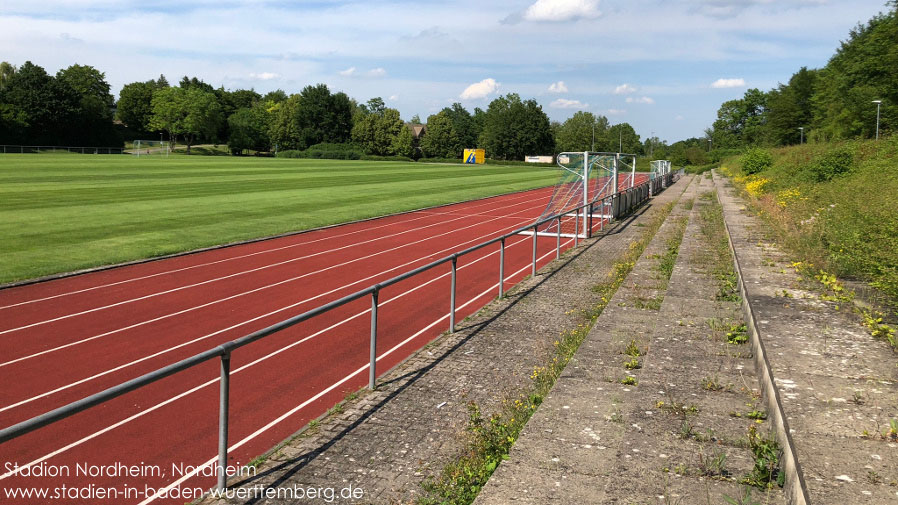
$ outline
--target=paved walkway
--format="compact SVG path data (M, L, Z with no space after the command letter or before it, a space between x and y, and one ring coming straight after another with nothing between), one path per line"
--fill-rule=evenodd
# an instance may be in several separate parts
M338 490L350 486L362 490L362 499L341 501L363 503L412 503L421 493L421 482L430 475L438 474L446 462L460 454L470 401L478 404L486 416L500 408L502 398L517 397L517 392L530 385L529 372L551 359L554 338L563 330L580 323L578 312L595 306L598 295L589 289L610 271L614 263L644 231L642 224L652 219L665 204L675 200L692 177L687 177L653 199L633 216L617 224L606 235L593 240L544 269L538 275L460 325L461 330L441 338L383 377L376 392L365 393L276 451L258 467L258 476L239 482L231 482L232 489L246 489L258 494L270 489L334 487ZM234 499L227 501L208 498L203 503L298 503L289 498Z
M766 432L766 421L746 419L757 408L758 387L747 345L728 344L725 334L742 319L737 303L716 300L720 285L706 266L713 251L702 232L702 210L711 204L712 180L703 177L696 179L636 265L624 286L619 289L545 402L526 426L508 461L499 467L475 503L482 505L512 503L725 503L723 495L742 499L743 488L736 480L749 472L754 464L746 439L748 425ZM672 238L683 231L682 222L689 220L669 283L660 273L659 263ZM640 369L628 370L624 364L632 358L625 352L632 341L641 349ZM758 491L753 496L764 503L784 503L782 493L774 490L765 497ZM634 386L621 383L627 375L638 381ZM663 297L659 307L645 302Z

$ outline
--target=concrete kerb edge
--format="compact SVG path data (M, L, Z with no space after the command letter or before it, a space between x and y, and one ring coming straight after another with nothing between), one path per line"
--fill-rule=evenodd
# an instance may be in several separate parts
M776 431L776 437L783 449L783 470L785 474L785 487L787 502L792 505L810 505L810 499L804 477L782 404L778 389L775 384L773 375L762 339L743 280L742 269L735 251L727 220L723 219L724 225L727 234L728 244L734 264L740 293L742 300L741 307L750 338L756 368L759 372L758 378L768 411ZM719 186L715 184L718 203L722 206Z

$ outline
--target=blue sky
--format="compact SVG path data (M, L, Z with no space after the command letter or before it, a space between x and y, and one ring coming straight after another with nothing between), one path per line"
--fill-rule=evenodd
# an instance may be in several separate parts
M802 66L822 67L852 27L885 9L885 0L627 0L362 1L326 0L299 2L254 0L242 1L4 0L0 8L0 59L19 65L29 59L52 73L74 63L93 65L105 73L116 95L124 84L165 74L173 84L183 75L196 76L216 87L297 92L306 85L322 82L362 102L380 95L407 120L417 113L423 118L458 100L468 108L485 107L497 95L512 92L537 100L552 119L562 121L580 109L604 115L613 123L628 121L644 137L654 134L670 142L702 134L715 118L721 102L741 96L748 87L769 89L786 80Z

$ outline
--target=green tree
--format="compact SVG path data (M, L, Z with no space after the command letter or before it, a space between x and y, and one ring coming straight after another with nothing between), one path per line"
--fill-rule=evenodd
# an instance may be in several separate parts
M457 137L462 149L476 147L479 136L483 125L478 125L474 118L461 104L456 102L450 107L442 109L450 119ZM459 156L463 153L459 150Z
M5 61L0 62L0 90L3 90L11 77L15 74L16 70L15 66Z
M619 152L631 154L643 154L643 145L638 134L632 126L625 122L611 126L606 130L600 141L597 138L597 150L607 152Z
M746 91L742 99L731 100L723 103L718 111L718 118L713 125L713 138L715 147L729 148L762 144L766 142L766 134L767 110L768 94L754 88Z
M554 142L549 120L539 104L533 99L522 101L519 95L511 93L500 97L491 102L485 114L483 128L479 139L488 157L502 159L514 159L521 160L527 155L554 154Z
M0 102L4 119L4 138L0 139L0 143L27 143L45 145L71 145L77 136L81 126L78 122L81 113L80 94L66 82L48 75L43 68L27 61L6 80L5 86L0 93Z
M811 101L814 91L817 72L803 67L793 75L787 85L781 85L768 93L768 106L767 119L768 138L774 145L786 145L799 143L801 139L801 133L798 128L803 126L807 134L813 120Z
M147 81L147 83L151 85L156 89L162 89L170 87L170 86L166 78L163 74L160 74L159 79Z
M414 155L414 137L410 129L405 124L393 140L391 148L394 155L412 158Z
M332 95L326 85L306 86L300 94L292 95L280 105L273 119L271 130L272 141L276 143L280 149L298 149L303 150L318 143L345 143L351 139L353 106L349 97L341 92Z
M455 129L451 118L446 108L438 113L428 117L427 126L425 133L420 142L423 153L425 157L451 158L457 158L461 156L464 148Z
M403 130L409 130L401 119L398 109L385 108L381 114L373 113L365 114L359 117L352 129L352 140L361 146L367 154L378 155L391 155L396 154L396 150L400 145L396 139Z
M898 21L898 13L893 2L891 11L874 17L865 25L859 25L851 31L848 40L844 41L825 67L820 71L813 98L815 136L824 139L837 139L857 136L870 137L875 136L876 120L876 106L870 102L882 99L881 116L881 130L888 131L898 124Z
M201 80L196 77L190 78L184 76L179 83L179 87L183 89L197 88L202 91L211 93L215 91L213 87ZM164 79L164 76L161 77Z
M57 73L56 79L65 83L77 92L80 96L80 104L79 117L77 121L79 127L73 131L71 137L78 144L85 146L104 146L121 145L121 140L114 129L112 121L112 107L114 100L104 74L93 67L75 64Z
M117 113L118 119L131 128L139 132L150 132L149 124L152 113L152 100L154 91L157 89L153 81L148 82L135 82L125 85L121 90L117 104Z
M579 111L558 126L555 132L556 148L560 151L582 151L595 150L593 145L600 146L602 138L606 136L606 131L609 127L609 122L605 116L596 116L589 112Z
M264 102L269 102L280 103L285 102L288 98L288 94L280 89L268 92L260 99Z
M160 90L154 93L152 101L152 114L150 122L150 129L167 131L172 142L179 136L183 136L189 155L191 146L199 138L212 138L216 133L222 120L219 104L214 93L204 90L200 87L193 87L186 89L179 87L173 87Z
M364 104L359 106L362 112L371 114L382 115L386 109L384 100L380 97L375 97L368 100L367 104Z
M258 102L251 107L241 108L228 117L230 135L228 139L229 150L234 154L241 154L245 150L266 151L270 150L269 129L270 116L264 103Z

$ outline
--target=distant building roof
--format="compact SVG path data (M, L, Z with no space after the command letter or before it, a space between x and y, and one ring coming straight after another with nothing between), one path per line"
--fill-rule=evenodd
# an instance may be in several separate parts
M424 134L426 129L426 125L420 124L408 123L407 125L410 129L415 139L418 139Z

